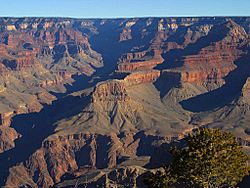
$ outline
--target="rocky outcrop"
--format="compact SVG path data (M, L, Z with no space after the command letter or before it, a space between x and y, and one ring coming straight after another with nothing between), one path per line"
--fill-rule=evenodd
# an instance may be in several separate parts
M131 73L124 78L124 83L128 86L145 83L151 83L155 81L159 78L161 72L157 70L153 70L153 68L160 64L164 61L161 55L161 51L155 50L153 52L143 51L144 52L129 53L124 57L121 60L122 63L119 63L117 72L118 74L123 73Z
M6 28L8 31L15 31L16 29L15 25L7 25Z
M52 101L56 100L56 97L53 95L47 92L41 92L37 93L37 101L38 99L39 103L44 104L52 104Z
M151 83L156 81L160 76L160 71L156 70L151 70L147 71L142 71L131 73L130 75L126 76L124 80L126 85L131 86L131 85L135 85L145 83Z
M185 71L181 72L181 81L184 83L210 83L212 82L217 83L221 82L221 81L228 73L232 71L235 67L233 66L232 68L228 67L218 68L214 68L203 70L195 70Z
M246 81L246 82L243 87L242 89L241 96L244 97L250 97L250 79L249 77Z
M143 51L141 52L128 53L121 58L121 63L124 63L132 61L135 59L142 59L145 55L146 57L147 51Z
M158 64L160 64L160 62L156 60L152 60L150 61L141 62L129 63L123 63L118 65L118 71L123 72L129 72L143 70L148 69L152 69Z
M132 39L131 30L130 28L124 28L121 34L120 35L120 41L125 41L131 39Z
M146 52L137 53L133 54L127 54L126 59L121 60L124 62L118 64L118 72L130 72L144 70L148 70L152 69L157 65L162 63L163 61L163 59L159 51L154 51L152 56L147 54Z
M100 84L96 86L93 96L93 101L125 101L129 99L128 95L123 82L121 81L115 80L113 81L109 81L104 83L100 83Z
M45 80L41 82L36 84L37 85L32 85L35 86L45 88L46 88L59 85L64 83L65 80L61 77L57 77L53 80Z
M134 72L125 77L123 80L113 80L107 81L103 83L99 83L95 88L92 98L93 102L100 101L126 101L130 99L126 90L126 86L127 87L139 84L156 82L155 81L160 77L160 71L156 70L151 70L147 71L142 71Z
M4 112L0 114L0 126L8 127L10 125L12 116L13 116L14 112L10 111L12 112Z
M133 20L126 22L125 26L120 34L120 41L124 41L132 39L131 27L136 24L136 20Z
M16 140L19 136L17 132L16 133L15 129L5 126L0 126L0 153L2 153L10 149L15 147L15 142L14 144L15 138Z

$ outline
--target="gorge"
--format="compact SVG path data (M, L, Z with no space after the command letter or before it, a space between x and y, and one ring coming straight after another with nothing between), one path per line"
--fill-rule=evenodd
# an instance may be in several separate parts
M148 171L153 171L172 158L166 150L174 143L181 143L183 138L194 130L200 127L218 128L232 132L240 141L246 151L250 156L250 63L250 17L196 17L99 19L43 18L7 18L0 18L0 185L6 187L75 187L75 185L90 187L104 186L108 178L110 185L123 185L131 188L136 178L136 187L143 187L142 174ZM245 178L240 188L249 186L249 177Z

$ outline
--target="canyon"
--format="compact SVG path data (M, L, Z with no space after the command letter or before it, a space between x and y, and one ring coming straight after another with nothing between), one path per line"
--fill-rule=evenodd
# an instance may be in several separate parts
M250 18L246 17L182 17L178 18L146 18L100 19L42 18L0 18L0 166L0 185L6 187L72 187L76 185L88 187L107 186L144 187L142 179L143 174L160 168L161 165L171 161L171 156L168 150L173 144L181 144L186 135L200 127L218 128L232 132L238 139L246 152L250 155L250 41ZM249 176L239 186L244 188L249 186Z

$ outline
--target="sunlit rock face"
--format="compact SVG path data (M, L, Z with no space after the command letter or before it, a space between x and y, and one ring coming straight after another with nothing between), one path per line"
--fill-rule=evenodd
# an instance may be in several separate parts
M62 187L73 186L102 187L108 179L113 186L128 184L134 187L133 182L137 181L137 187L143 187L141 175L147 171L169 161L171 157L167 150L173 142L178 143L189 133L201 126L214 127L233 132L245 149L249 152L250 97L249 99L250 49L250 18L209 18L142 18L120 19L88 19L48 18L0 18L0 163L0 185L8 187ZM89 178L86 184L85 174Z

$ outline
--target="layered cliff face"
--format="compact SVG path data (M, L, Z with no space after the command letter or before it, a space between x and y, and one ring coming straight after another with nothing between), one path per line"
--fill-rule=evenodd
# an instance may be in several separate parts
M185 71L182 77L184 82L218 82L222 79L230 72L236 68L234 62L239 58L241 53L240 48L242 44L247 39L247 35L241 27L231 21L225 24L226 30L224 35L221 41L214 42L207 47L203 48L199 51L197 55L187 55L184 59L183 67L180 69ZM214 35L214 32L218 32L216 30L208 35ZM228 41L232 41L229 44ZM220 31L222 33L224 32Z
M121 60L124 61L118 65L118 71L121 72L129 72L152 69L157 65L162 63L163 62L163 58L161 56L161 52L159 51L155 51L151 52L143 52L131 54L127 54L127 57Z
M18 134L15 130L15 129L9 127L1 126L0 129L0 153L1 153L15 147L14 140L18 138Z
M125 77L124 82L125 80L126 85L135 85L145 83L152 83L156 81L160 76L160 71L156 70L150 70L146 71L143 71L135 72Z
M101 19L93 20L53 18L26 18L22 19L6 18L0 19L0 113L0 153L1 185L8 187L20 187L24 186L39 187L62 187L79 185L88 187L103 186L109 181L110 185L124 185L133 186L136 180L138 188L143 186L140 176L150 168L158 168L160 164L168 161L171 157L166 151L172 142L177 142L198 127L216 127L231 131L239 138L245 149L249 152L249 123L250 119L249 108L249 18L147 18L125 19ZM28 149L21 153L24 147ZM71 85L63 86L66 82Z
M96 69L103 66L101 55L94 51L91 47L87 36L78 29L73 27L74 22L70 20L44 19L37 18L31 19L26 18L22 20L11 18L2 19L2 27L0 35L0 83L1 91L0 95L5 99L1 101L0 113L5 120L4 114L6 111L15 114L32 112L36 112L41 110L43 104L49 104L57 98L48 92L65 92L64 84L73 82L72 75L85 75L89 76L93 74Z
M93 69L90 65L94 67L101 67L102 65L101 56L91 49L88 39L79 29L73 27L74 22L69 20L65 21L55 20L51 19L49 22L44 19L27 20L30 22L26 27L22 27L23 23L16 19L10 19L5 20L6 23L1 26L6 27L1 33L1 55L2 63L9 69L19 71L29 67L37 61L41 59L43 60L42 65L56 65L56 68L49 69L58 72L66 68L59 62L63 59L69 63L69 65L72 68L73 61L78 61L79 68L75 63L74 69L80 73L89 73L88 70ZM18 29L12 30L8 29L9 23L12 23ZM48 62L46 62L46 57L52 59ZM67 70L72 74L75 72Z
M111 82L102 83L96 87L94 93L93 98L93 102L100 101L125 101L129 99L128 95L123 83L119 81L109 81Z
M26 163L13 167L10 171L10 175L7 180L7 184L9 187L14 186L30 185L36 187L47 187L52 186L56 183L60 182L63 175L67 178L67 176L76 178L79 177L87 171L89 172L105 168L111 169L118 165L122 166L130 163L131 166L137 163L138 158L140 159L142 164L151 163L157 164L157 160L163 157L165 153L158 151L158 157L154 153L157 149L157 147L163 143L167 143L176 138L166 137L167 138L149 135L145 135L143 132L139 133L123 132L119 134L104 135L79 133L71 135L57 136L56 135L44 141L42 148L36 151L29 159ZM143 148L147 144L147 149ZM118 181L115 178L114 181Z
M155 37L150 44L148 50L141 51L137 50L137 52L129 53L122 57L118 65L118 73L123 72L129 73L136 71L150 70L156 67L156 66L163 70L167 67L175 67L167 71L171 70L175 73L179 73L181 76L181 83L192 83L204 86L209 90L219 87L224 84L223 78L236 68L235 61L240 57L244 50L242 48L248 40L248 35L242 27L230 19L223 24L214 26L210 24L204 25L198 25L187 23L182 23L179 27L177 21L171 20L175 23L169 23L163 19L158 21L158 30L155 35ZM174 61L167 56L173 56ZM166 57L165 64L162 56ZM185 25L189 29L183 29ZM182 35L177 36L177 34L185 33ZM171 64L167 61L173 61ZM176 40L173 43L172 40ZM174 49L177 51L174 53Z
M237 67L235 63L242 54L244 54L244 51L242 47L246 42L248 37L245 30L231 20L224 24L219 27L215 26L209 31L205 37L199 39L197 42L186 47L184 50L182 58L178 60L181 64L181 66L173 69L174 72L178 72L181 76L181 83L192 83L204 86L209 90L215 89L219 87L225 83L224 78L232 71ZM215 37L212 41L210 41L216 34L218 36L217 40ZM188 54L191 53L191 55Z

